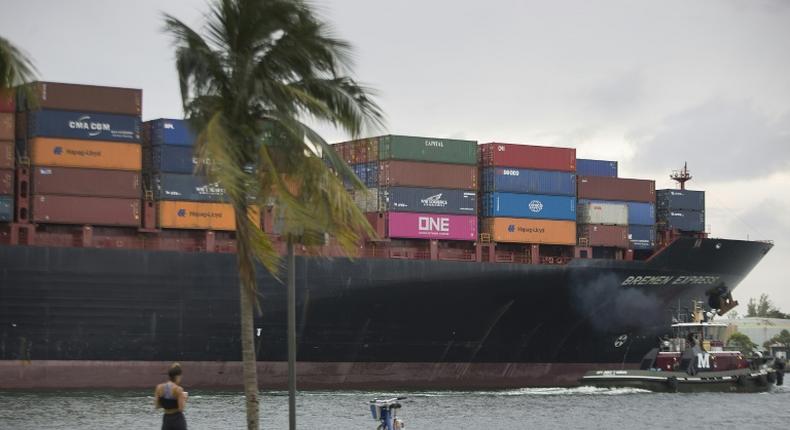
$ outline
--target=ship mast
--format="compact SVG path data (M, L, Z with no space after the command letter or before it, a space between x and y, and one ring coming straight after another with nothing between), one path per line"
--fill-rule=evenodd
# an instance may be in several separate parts
M692 177L691 174L687 167L687 162L684 162L684 165L682 169L673 171L670 176L671 179L679 183L681 190L685 190L685 183L693 178Z

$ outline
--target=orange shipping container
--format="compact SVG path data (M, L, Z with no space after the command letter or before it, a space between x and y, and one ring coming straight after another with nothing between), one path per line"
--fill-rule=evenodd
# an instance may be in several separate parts
M576 245L576 223L572 221L566 221L516 218L485 218L483 222L482 232L490 234L494 242L506 242L539 244Z
M140 171L142 163L141 147L140 144L97 141L49 138L35 138L30 141L30 150L33 164L41 166L70 167Z
M160 201L158 205L159 228L184 229L215 230L225 230L234 231L236 227L234 211L231 204L223 203L210 203L179 201ZM249 208L249 218L260 228L260 209L254 206Z
M0 113L0 140L11 140L11 141L15 139L15 118L13 113Z

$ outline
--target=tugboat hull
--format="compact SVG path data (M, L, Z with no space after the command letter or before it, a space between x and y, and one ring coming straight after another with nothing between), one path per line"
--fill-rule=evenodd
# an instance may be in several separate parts
M741 392L746 393L763 392L771 390L776 380L775 372L771 369L763 369L756 371L749 368L729 371L700 373L696 375L690 375L684 372L671 372L644 370L600 370L588 372L580 381L583 385L605 388L637 388L656 392L681 393L714 392Z

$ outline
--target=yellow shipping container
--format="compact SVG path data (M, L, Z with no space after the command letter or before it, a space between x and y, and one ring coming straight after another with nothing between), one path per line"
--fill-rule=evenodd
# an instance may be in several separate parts
M184 201L159 201L158 206L158 220L160 228L181 229L222 230L235 231L236 227L234 211L231 204L225 203L207 203ZM255 225L260 226L260 211L258 207L252 205L249 209L249 216Z
M507 242L537 244L576 245L576 223L572 221L511 218L488 218L483 220L482 233L489 233L495 242Z
M62 167L70 167L137 171L141 170L142 163L141 144L99 141L52 138L35 138L30 141L31 158L34 165Z

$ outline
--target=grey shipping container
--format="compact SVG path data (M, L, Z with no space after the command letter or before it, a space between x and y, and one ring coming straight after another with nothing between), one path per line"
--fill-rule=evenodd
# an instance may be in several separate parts
M657 213L658 224L663 228L675 229L683 231L694 232L703 232L705 229L705 215L704 211L675 210L669 211L664 211L662 210Z
M128 198L140 198L142 194L141 179L139 172L129 171L56 167L32 167L31 172L31 185L33 194L44 194L82 196Z
M54 109L80 111L110 113L141 116L142 103L142 90L136 89L46 82L36 82L31 84L33 101L27 100L27 94L24 90L18 92L17 110L42 109Z
M13 196L0 196L0 222L9 222L13 220L14 208L14 200Z
M403 212L435 213L448 214L460 214L473 215L477 213L477 193L473 191L454 189L424 188L410 187L390 187L380 189L380 193L382 204L385 210Z
M657 209L662 210L681 210L704 211L705 207L705 192L703 191L669 189L656 190Z
M379 199L379 192L378 188L368 188L361 190L354 190L350 192L356 206L363 212L378 212L384 210Z
M13 141L0 141L0 169L10 169L14 168L15 164L15 145Z
M578 223L585 224L618 225L623 226L628 225L628 206L626 203L608 202L600 202L580 201L577 209Z
M155 192L155 199L160 200L195 201L208 202L227 202L228 198L224 189L218 184L201 175L183 174L172 174L164 173L159 175L154 176L152 185Z

